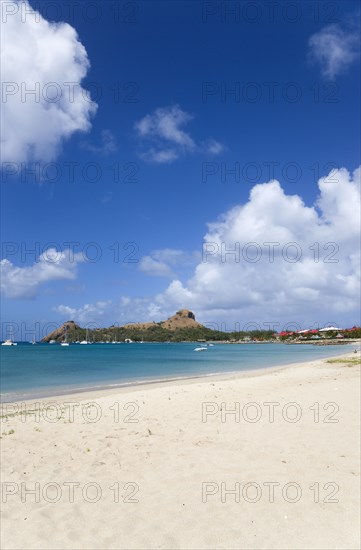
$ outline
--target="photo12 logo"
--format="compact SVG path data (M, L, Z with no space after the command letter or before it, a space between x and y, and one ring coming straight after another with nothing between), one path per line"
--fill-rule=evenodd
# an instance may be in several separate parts
M86 89L81 86L79 82L75 82L68 81L64 82L56 81L43 82L35 81L31 82L17 81L3 81L1 84L1 103L5 104L14 98L18 99L22 103L47 103L52 104L63 102L73 104L81 99L89 103L98 102L102 99L106 99L115 104L131 104L140 102L139 94L140 88L138 83L134 81L128 81L122 82L116 81L105 87L101 83L94 81L87 82Z
M211 104L220 103L224 105L253 104L265 103L272 105L276 103L298 104L302 101L311 101L316 104L322 103L329 104L339 103L340 90L339 84L332 82L321 82L317 81L313 82L311 86L304 87L302 83L295 81L280 82L276 81L264 81L260 82L254 81L243 82L239 81L225 81L211 80L202 82L201 93L201 99L204 104Z
M121 503L130 504L139 503L139 496L140 486L134 481L121 483L117 481L110 486L102 487L100 483L92 481L86 483L77 481L65 481L60 483L55 481L50 481L46 483L34 482L15 482L3 481L1 484L1 501L5 504L14 499L23 504L31 502L39 504L48 503L54 504L60 501L64 503L71 504L82 501L92 504L98 503L99 501L111 498L114 503Z
M296 263L307 257L311 257L314 263L339 263L337 256L339 249L339 245L334 242L321 243L315 242L306 247L294 241L282 244L279 242L271 241L259 243L253 241L245 243L236 242L232 243L227 242L207 242L202 244L202 262L223 263L256 263L263 261L273 264L277 261L282 261L291 264Z
M270 481L258 482L253 481L244 483L238 481L234 482L226 481L218 482L212 481L202 482L202 503L207 503L216 499L223 503L249 503L254 504L262 500L271 504L281 501L292 504L299 502L303 498L313 503L332 504L339 503L338 495L340 488L336 482L330 481L325 483L315 482L310 486L304 487L299 483L293 481L287 482Z
M123 404L118 401L116 401L105 408L95 401L85 402L65 401L67 402L38 402L30 404L26 402L16 403L4 403L1 408L1 421L6 422L15 417L19 417L22 423L32 421L36 423L45 422L53 424L60 421L71 424L79 420L83 423L90 424L96 423L105 418L107 422L120 423L139 423L139 419L138 415L140 408L137 402L127 402Z
M309 165L306 170L297 162L293 160L288 162L281 162L277 160L269 160L261 163L253 161L243 163L238 160L231 162L203 161L201 167L201 177L202 183L239 184L255 184L264 182L268 182L275 179L292 184L296 184L301 182L302 178L311 179L316 184L323 174L329 174L322 179L326 183L334 184L339 182L337 174L340 167L334 162L320 163L316 161Z
M116 162L106 166L97 162L90 161L85 163L72 161L58 162L54 161L46 163L35 162L31 163L17 162L12 162L8 161L1 164L1 181L4 183L10 183L16 181L22 183L46 183L48 184L65 183L74 185L79 184L95 184L103 182L105 178L109 178L113 183L134 184L139 182L139 177L140 167L139 163L134 161Z
M112 22L118 24L134 24L138 22L141 9L141 2L129 0L125 0L101 2L87 1L76 2L44 0L44 1L35 0L31 2L31 6L25 1L17 2L6 0L2 0L1 5L1 19L2 23L6 23L12 17L20 18L22 23L33 22L40 24L42 18L53 21L57 21L64 20L74 25L79 19L89 24Z
M201 19L204 24L211 23L216 23L236 25L247 24L255 24L264 22L273 24L282 22L294 25L301 22L307 18L309 22L330 24L339 22L340 16L340 3L333 1L326 2L312 1L303 3L293 0L285 0L281 2L254 0L207 0L202 2Z
M62 243L51 241L43 244L38 241L33 243L25 242L7 241L2 243L2 259L10 261L16 261L25 264L30 260L37 261L40 259L44 263L57 265L60 262L71 264L75 264L80 262L99 263L104 256L110 256L114 263L126 263L135 264L139 262L139 254L140 248L137 242L131 241L123 243L118 241L113 242L110 246L105 246L93 241L82 243L78 241L67 241Z
M273 423L281 421L294 424L300 422L302 418L305 420L311 418L314 423L339 423L337 416L340 409L339 405L335 402L328 402L324 404L316 402L306 408L296 402L290 402L282 404L279 402L270 401L261 403L254 402L250 402L242 404L239 402L228 403L224 402L202 402L202 424L210 421L224 424L226 422L238 423L242 422L255 423L262 421Z

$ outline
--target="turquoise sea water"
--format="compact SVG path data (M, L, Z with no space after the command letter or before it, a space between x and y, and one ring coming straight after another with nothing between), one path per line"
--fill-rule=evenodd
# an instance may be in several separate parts
M11 347L1 346L0 351L0 393L2 402L43 397L93 389L104 389L115 386L160 380L250 370L338 355L351 350L353 346L326 346L270 344L245 344L239 345L217 344L200 353L193 352L198 343L163 344L165 343L99 344L84 345L72 344L68 347L45 344L31 345L26 343Z

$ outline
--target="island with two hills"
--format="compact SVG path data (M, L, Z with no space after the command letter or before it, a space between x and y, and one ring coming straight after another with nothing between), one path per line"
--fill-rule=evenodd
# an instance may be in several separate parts
M339 329L323 333L316 330L294 332L278 333L273 330L225 331L210 328L198 322L193 312L188 309L182 309L164 321L158 322L128 323L121 326L112 325L106 328L94 327L94 324L84 328L71 320L64 323L58 328L43 337L42 342L79 342L84 340L94 343L129 342L192 342L197 341L202 342L237 343L262 342L311 343L321 345L329 343L343 343L361 337L361 327L343 330Z

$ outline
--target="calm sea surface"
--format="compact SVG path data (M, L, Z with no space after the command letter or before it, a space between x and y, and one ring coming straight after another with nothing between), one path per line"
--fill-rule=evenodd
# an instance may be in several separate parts
M115 386L183 377L192 377L257 369L333 356L353 349L352 345L338 346L289 345L279 344L245 344L239 345L217 344L203 352L194 352L194 348L200 345L196 343L166 344L162 343L100 344L83 345L75 344L65 347L55 344L40 344L34 345L22 343L12 347L0 346L0 392L2 402L8 402L21 399L30 399L92 389L104 389Z

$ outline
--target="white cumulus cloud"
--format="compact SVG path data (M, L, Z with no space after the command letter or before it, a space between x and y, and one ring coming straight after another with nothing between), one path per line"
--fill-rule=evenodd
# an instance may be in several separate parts
M112 302L108 300L109 301L98 301L94 303L88 303L78 308L71 307L64 305L60 305L53 308L57 313L69 320L71 319L83 324L92 323L96 326L100 326L98 322L101 322L105 315L111 311Z
M138 297L125 296L108 304L107 313L101 317L120 324L131 321L163 320L181 308L188 308L194 311L198 320L215 328L235 329L236 325L243 327L252 322L262 328L272 326L277 330L292 322L301 328L329 323L338 325L360 323L360 283L360 167L351 174L344 168L334 171L318 181L319 195L314 205L307 206L299 195L287 195L278 181L272 181L254 186L247 201L234 207L209 224L204 239L202 253L196 263L192 276L186 282L174 277L162 293L154 296ZM187 256L185 252L173 248L153 252L140 263L140 269L148 274L170 276ZM91 321L92 312L88 310L87 321ZM194 254L188 254L188 258L195 260Z
M38 259L33 265L21 267L17 267L13 263L6 259L0 261L1 292L8 298L34 298L38 292L41 285L50 281L63 280L71 280L76 278L78 264L84 261L83 254L74 254L69 250L65 250L60 252L53 248L49 248L40 255Z
M353 22L345 24L343 28L338 24L333 24L325 27L318 32L312 35L309 40L309 54L311 59L319 64L321 69L322 75L329 80L333 80L339 75L346 72L353 63L359 58L360 38L360 27Z
M135 129L138 136L144 143L147 143L147 148L140 153L141 158L146 161L161 164L171 163L183 155L198 152L202 152L211 155L217 155L224 151L224 146L212 138L202 144L198 144L184 128L194 117L189 113L181 109L179 105L174 105L156 109L155 111L145 116L135 124Z
M144 256L141 260L139 265L139 269L145 273L150 275L164 277L173 277L174 273L171 267L165 262L150 256Z
M79 40L76 30L67 23L53 23L46 20L30 6L27 0L3 2L2 19L1 60L2 64L2 120L1 124L2 142L2 161L16 163L33 161L46 162L55 159L59 152L63 140L68 138L76 131L87 131L91 128L90 119L97 107L81 84L90 66L86 50Z
M145 321L162 320L162 311L159 305L148 298L123 296L114 301L108 300L94 302L85 304L79 307L73 307L63 304L53 308L60 316L67 320L71 319L86 326L93 326L102 327L109 326L114 324L119 326L124 324L137 322L140 320Z
M329 315L358 315L360 292L360 168L351 176L346 169L340 169L319 180L320 195L315 205L308 208L299 195L286 195L279 182L273 181L255 186L250 193L249 201L228 211L216 222L209 224L209 229L204 238L203 259L197 266L191 279L185 284L175 279L163 293L156 297L156 303L172 308L188 307L213 318L228 317L243 319L276 319L313 317L317 320Z

